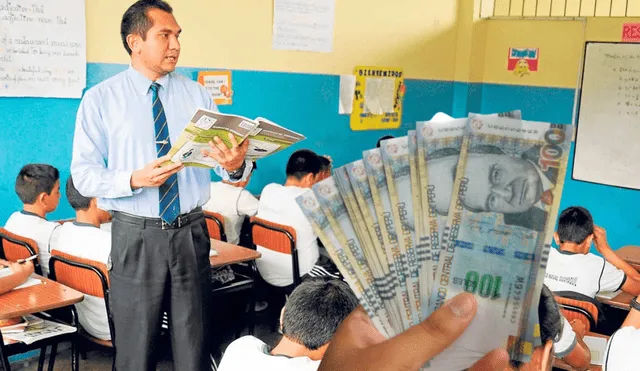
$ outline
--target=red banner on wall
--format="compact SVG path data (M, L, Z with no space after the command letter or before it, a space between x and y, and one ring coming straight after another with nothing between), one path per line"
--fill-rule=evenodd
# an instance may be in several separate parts
M508 65L508 71L513 71L517 68L522 68L526 64L527 70L533 72L538 71L538 66L539 48L509 48Z
M640 42L640 23L624 23L622 27L622 41L627 42Z

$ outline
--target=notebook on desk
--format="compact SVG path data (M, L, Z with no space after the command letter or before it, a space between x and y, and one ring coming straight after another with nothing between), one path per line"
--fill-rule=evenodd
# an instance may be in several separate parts
M591 355L591 365L603 365L604 359L604 354L606 349L607 343L607 339L605 338L590 336L586 335L583 339L587 346L589 347Z

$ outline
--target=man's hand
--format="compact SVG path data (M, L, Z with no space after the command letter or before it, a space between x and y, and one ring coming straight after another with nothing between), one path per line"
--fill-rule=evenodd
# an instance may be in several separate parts
M166 182L169 177L184 168L184 165L180 162L176 163L172 163L166 166L160 166L171 158L168 154L159 158L148 164L143 168L135 171L132 173L130 182L132 190L145 187L158 187Z
M450 345L462 334L475 316L477 305L475 298L471 295L464 293L455 297L431 315L425 321L390 339L386 339L376 330L366 312L360 306L342 322L328 348L318 371L384 370L419 370L423 365ZM468 371L503 370L507 369L509 358L505 350L494 350L486 355L472 366Z
M597 249L601 254L603 250L610 249L606 236L606 232L604 228L598 226L594 226L594 241L596 249Z
M579 321L581 320L574 319L574 320L570 322L570 324L573 330L576 334L577 335L582 338L585 336L586 332L586 327L584 323L585 322Z
M204 150L203 154L213 159L217 162L228 172L232 172L240 169L245 160L245 156L249 146L249 140L247 139L239 145L235 137L232 133L228 134L232 147L229 149L219 137L215 137L214 140L209 142L210 150Z

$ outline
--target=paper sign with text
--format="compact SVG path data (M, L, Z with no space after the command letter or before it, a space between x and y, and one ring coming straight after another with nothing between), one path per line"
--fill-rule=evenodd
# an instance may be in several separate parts
M640 42L640 23L624 23L622 26L622 41L627 42Z
M232 86L231 71L199 71L198 78L198 82L204 86L211 95L216 105L232 105L232 94L233 96Z

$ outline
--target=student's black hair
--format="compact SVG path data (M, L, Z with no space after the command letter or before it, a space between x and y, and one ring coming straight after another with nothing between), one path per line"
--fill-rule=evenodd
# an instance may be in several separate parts
M160 0L139 0L130 6L124 14L122 18L120 32L123 45L130 56L132 52L127 42L127 36L131 34L136 34L142 37L143 40L146 40L147 33L153 25L152 21L148 16L148 11L152 9L158 9L173 14L173 9L167 2Z
M392 135L385 135L378 139L376 146L376 148L380 148L381 146L381 142L388 139L391 139L396 138Z
M89 208L92 198L85 197L77 190L74 184L71 176L67 179L66 188L66 196L69 203L74 210L86 210Z
M594 224L592 216L588 210L582 207L576 206L572 206L561 212L558 221L558 227L557 232L561 243L570 242L579 244L585 241L585 239L594 233Z
M318 155L313 151L306 149L302 149L293 153L289 159L286 168L286 177L293 177L299 180L310 173L315 175L319 173L321 168L321 161Z
M26 164L20 171L17 177L15 185L15 192L24 204L34 204L36 201L38 196L43 193L50 194L52 191L55 184L59 179L59 170L52 166L45 164Z
M554 342L558 340L561 333L562 333L564 324L562 315L550 289L545 285L543 285L540 296L540 300L538 306L538 313L540 329L541 341L543 345L550 341ZM517 361L511 361L511 366L518 370L521 367L522 363Z
M311 278L306 280L294 290L285 305L283 317L282 330L284 336L304 346L310 350L316 350L331 340L340 324L358 305L358 300L347 284L340 280L323 278Z
M320 162L321 167L320 168L320 172L330 171L332 164L330 159L324 156L319 156Z

